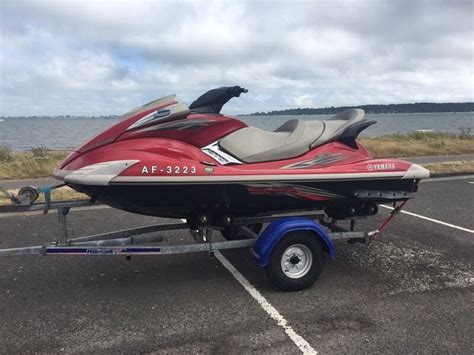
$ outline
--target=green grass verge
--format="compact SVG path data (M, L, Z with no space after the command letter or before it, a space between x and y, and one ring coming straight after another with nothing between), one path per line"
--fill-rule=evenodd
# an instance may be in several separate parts
M399 158L400 157L408 157L432 155L447 155L474 154L474 135L465 132L457 134L430 132L414 132L407 135L397 134L375 137L367 137L360 139L361 142L373 156L378 158L387 157Z
M49 151L43 147L34 148L29 152L14 152L5 147L0 146L0 180L30 178L38 178L51 176L52 173L57 166L64 160L68 153L66 152Z

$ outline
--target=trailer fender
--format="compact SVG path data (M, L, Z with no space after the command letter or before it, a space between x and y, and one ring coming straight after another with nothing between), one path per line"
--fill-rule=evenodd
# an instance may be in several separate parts
M305 230L313 232L315 237L320 239L325 250L329 256L333 259L335 258L335 249L332 240L322 226L310 219L299 217L288 217L286 218L282 218L272 222L258 238L253 246L252 251L257 263L261 267L265 267L269 260L272 251L274 247L287 233L295 231Z

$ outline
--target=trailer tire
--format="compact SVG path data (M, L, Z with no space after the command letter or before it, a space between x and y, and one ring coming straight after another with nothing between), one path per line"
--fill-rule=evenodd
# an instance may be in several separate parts
M18 193L18 197L21 199L22 198L26 199L27 201L30 205L32 204L38 199L39 195L38 189L32 186L25 186L20 189Z
M307 231L294 231L286 234L272 250L269 261L265 268L266 273L275 286L284 291L296 291L305 289L311 286L319 277L322 271L324 263L324 250L320 240L315 234Z
M240 233L237 227L225 227L221 232L222 236L227 240L235 240L246 239L246 236ZM260 232L262 228L262 223L255 223L257 224L253 224L246 226L253 232L258 235Z

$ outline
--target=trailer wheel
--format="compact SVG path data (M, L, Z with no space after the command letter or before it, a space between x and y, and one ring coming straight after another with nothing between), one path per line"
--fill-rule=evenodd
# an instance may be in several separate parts
M271 281L280 289L286 291L296 291L305 289L311 286L318 278L323 269L324 261L323 248L319 239L313 233L305 231L294 231L286 234L273 249L268 263L265 269Z
M31 186L25 186L20 189L18 193L18 197L22 200L29 204L33 204L38 198L39 197L39 193L37 189L35 187Z
M240 233L238 228L236 227L225 227L221 232L222 236L227 240L236 240L245 239L246 237L244 234ZM256 223L258 224L253 224L246 226L253 232L258 235L260 232L262 228L262 223Z

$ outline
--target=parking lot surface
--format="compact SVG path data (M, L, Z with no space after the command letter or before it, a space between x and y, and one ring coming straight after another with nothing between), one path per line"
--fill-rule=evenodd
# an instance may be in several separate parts
M336 260L328 259L320 278L313 287L305 291L286 293L274 289L263 271L254 263L248 248L223 252L223 256L265 301L257 300L223 264L221 258L210 258L207 253L166 256L140 256L129 261L121 257L29 256L0 258L0 353L32 352L205 352L226 352L299 353L304 348L322 353L414 353L473 353L473 274L472 263L474 252L474 178L433 180L422 183L415 199L405 206L412 215L400 214L379 239L368 245L336 242ZM0 216L0 248L36 245L59 238L56 213L45 216L38 214ZM71 231L77 236L170 221L131 214L101 207L72 211L69 217ZM373 230L390 211L382 207L378 216L361 221L359 230ZM193 240L185 230L164 233L165 242L180 243ZM277 312L281 319L272 318L272 312ZM265 302L275 310L269 312Z

